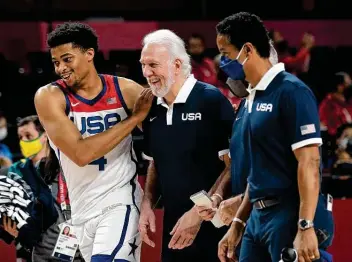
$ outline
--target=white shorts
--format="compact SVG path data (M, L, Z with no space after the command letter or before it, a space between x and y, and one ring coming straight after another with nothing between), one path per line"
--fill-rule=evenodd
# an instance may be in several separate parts
M104 212L100 215L86 222L84 225L76 227L77 236L79 240L79 248L86 262L110 262L114 261L125 262L140 262L141 240L138 232L139 212L136 206L130 205L119 205Z

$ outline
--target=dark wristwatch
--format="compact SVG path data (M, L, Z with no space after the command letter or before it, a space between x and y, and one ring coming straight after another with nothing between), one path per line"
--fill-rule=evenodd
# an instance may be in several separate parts
M303 231L308 229L314 227L314 225L313 221L304 219L299 219L298 224L299 229Z

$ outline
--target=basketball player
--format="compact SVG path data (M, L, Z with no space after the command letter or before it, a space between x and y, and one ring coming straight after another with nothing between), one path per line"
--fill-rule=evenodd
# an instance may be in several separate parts
M93 29L83 23L65 23L58 26L48 37L48 43L56 73L61 79L40 88L35 95L35 106L40 119L48 135L51 146L55 150L67 182L72 209L72 223L78 236L80 249L86 262L115 261L140 261L140 242L138 234L139 205L141 201L141 191L136 179L136 168L131 146L132 141L130 133L146 116L150 108L153 96L150 90L146 89L142 91L142 87L131 80L109 75L99 75L95 69L93 58L98 49L97 37Z

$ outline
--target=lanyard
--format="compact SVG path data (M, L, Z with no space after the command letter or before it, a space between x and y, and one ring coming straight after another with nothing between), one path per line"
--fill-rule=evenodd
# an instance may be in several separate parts
M58 176L58 190L57 201L60 205L63 212L63 213L67 213L64 211L69 211L70 209L70 202L68 196L68 191L66 183L63 176L61 172L60 172Z

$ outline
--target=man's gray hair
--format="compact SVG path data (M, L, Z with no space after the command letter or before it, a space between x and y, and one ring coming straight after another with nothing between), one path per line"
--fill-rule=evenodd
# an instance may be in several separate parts
M192 69L191 65L190 58L186 50L184 41L178 36L173 32L167 29L161 29L150 33L145 36L142 43L143 47L149 44L157 44L166 47L172 59L180 59L182 64L182 69L184 76L188 77L190 74Z

